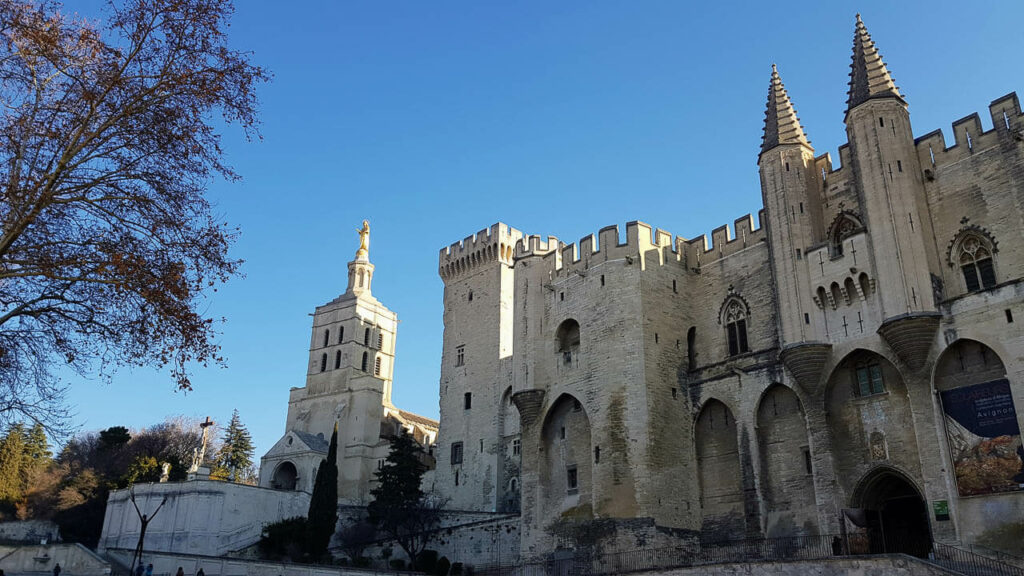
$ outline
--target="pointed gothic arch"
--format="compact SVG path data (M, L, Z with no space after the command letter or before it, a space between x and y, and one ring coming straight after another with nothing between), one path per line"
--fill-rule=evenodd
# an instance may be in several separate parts
M998 246L994 238L986 229L976 226L968 226L961 229L950 243L947 249L947 262L951 268L959 268L961 273L961 281L966 292L974 292L993 287L997 284L997 280L994 255L998 252Z
M829 227L827 236L829 243L831 257L839 257L843 255L843 241L849 237L866 229L859 216L854 212L847 210L842 210L835 217Z

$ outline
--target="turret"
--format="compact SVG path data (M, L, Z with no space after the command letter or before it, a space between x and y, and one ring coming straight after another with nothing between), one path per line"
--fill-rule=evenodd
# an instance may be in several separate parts
M822 235L821 191L820 178L815 169L814 153L776 68L773 63L768 96L762 145L758 161L769 236L769 242L777 287L780 325L783 344L793 344L818 339L811 316L804 316L814 307L804 255L808 247L819 241Z
M914 365L923 358L910 359L904 343L894 342L891 337L895 333L908 334L906 324L896 330L892 322L902 318L928 318L925 324L937 326L930 271L937 270L937 256L925 241L931 234L921 169L915 147L906 101L894 82L875 44L858 13L854 38L846 126L851 152L852 168L875 271L883 321L879 331L905 360ZM850 266L862 268L869 264L863 258L856 262L844 255ZM922 330L916 346L922 344L928 330ZM841 233L836 231L837 242L843 242Z

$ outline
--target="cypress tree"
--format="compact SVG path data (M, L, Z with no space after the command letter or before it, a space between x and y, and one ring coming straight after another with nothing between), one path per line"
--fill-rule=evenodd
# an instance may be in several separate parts
M224 435L222 445L216 457L214 475L222 477L232 482L237 482L246 479L246 473L252 466L252 460L254 449L251 436L245 426L241 423L238 410L235 409Z
M326 555L331 538L334 534L338 518L337 513L338 502L337 485L338 476L337 461L337 438L338 434L337 423L335 423L329 446L327 457L318 468L307 518L309 551L312 557L319 558Z

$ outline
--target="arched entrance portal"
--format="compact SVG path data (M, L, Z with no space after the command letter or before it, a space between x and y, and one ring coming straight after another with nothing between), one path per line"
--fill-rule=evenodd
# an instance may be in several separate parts
M931 537L926 505L920 493L906 477L894 470L882 469L872 473L859 483L852 502L854 508L847 515L856 525L863 529L867 539L867 545L870 553L905 553L926 558L931 548Z
M271 488L282 490L295 490L298 476L296 467L290 461L285 461L278 465L273 474L271 484Z

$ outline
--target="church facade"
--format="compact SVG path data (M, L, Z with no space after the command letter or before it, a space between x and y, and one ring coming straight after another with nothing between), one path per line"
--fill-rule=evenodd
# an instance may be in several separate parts
M429 459L438 429L437 421L397 408L392 402L393 373L398 322L397 315L373 297L371 290L374 268L369 259L369 223L364 221L360 234L360 246L353 261L348 264L348 283L345 293L317 309L314 314L305 387L290 388L285 434L261 459L259 486L268 488L312 492L317 468L326 457L332 432L336 425L338 432L338 486L339 502L350 505L365 505L372 499L369 491L375 481L374 473L389 451L389 437L401 430L411 433L424 447Z
M848 142L839 148L839 164L812 148L776 69L772 69L759 165L763 204L756 221L748 215L701 238L685 239L639 222L627 223L623 237L615 225L571 244L496 224L440 251L439 273L445 285L440 417L433 488L458 509L521 514L522 556L527 559L563 545L552 528L561 522L602 519L628 524L637 520L711 540L850 532L976 543L1010 550L1024 540L1024 328L1024 117L1015 93L990 104L992 128L984 131L977 113L954 122L951 141L938 130L915 138L906 102L858 15L845 120Z

